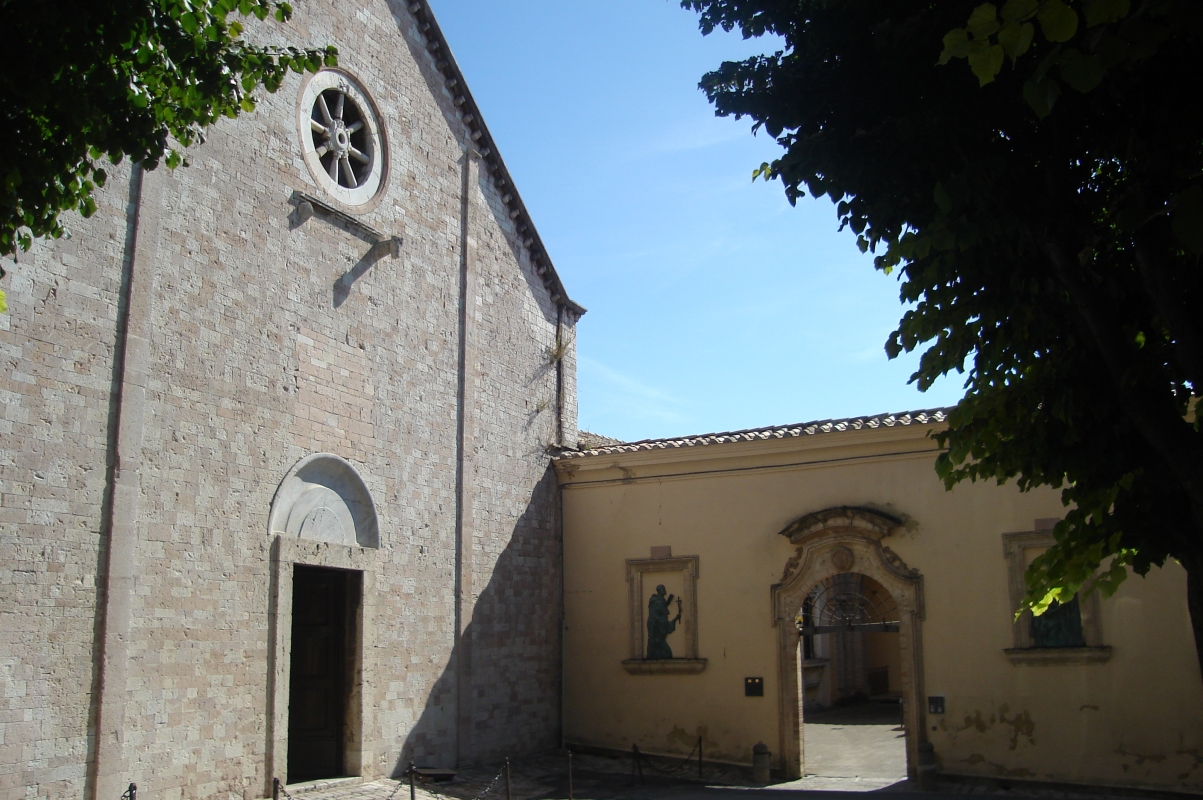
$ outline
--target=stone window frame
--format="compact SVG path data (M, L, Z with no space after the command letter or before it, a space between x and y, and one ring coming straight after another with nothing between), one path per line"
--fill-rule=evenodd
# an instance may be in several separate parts
M325 67L303 78L296 102L298 143L302 160L314 186L320 189L324 197L334 201L340 211L362 214L375 210L384 199L390 178L390 143L384 117L364 82L343 66ZM338 90L355 103L377 151L366 184L353 189L346 188L331 181L317 155L312 141L313 131L310 121L318 95L330 89Z
M1012 647L1003 650L1012 664L1019 665L1080 665L1102 663L1111 659L1112 647L1103 644L1100 598L1096 591L1087 596L1078 598L1085 647L1034 647L1031 638L1031 611L1025 610L1012 624ZM1007 562L1010 608L1012 615L1019 606L1026 592L1024 574L1027 564L1026 551L1047 548L1055 543L1052 526L1042 527L1049 520L1038 520L1035 531L1007 533L1003 535L1003 553Z
M625 560L629 593L630 645L630 657L621 663L628 673L637 675L660 674L697 674L705 669L708 660L698 656L698 636L697 583L700 559L696 556L684 556ZM685 655L671 659L644 660L645 641L643 611L646 594L643 575L658 572L680 572L683 578L681 618Z

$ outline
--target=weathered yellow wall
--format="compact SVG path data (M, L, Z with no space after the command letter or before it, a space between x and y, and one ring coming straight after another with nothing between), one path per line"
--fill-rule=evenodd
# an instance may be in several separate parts
M1115 597L1102 602L1102 635L1114 656L1103 665L1013 665L1003 652L1012 645L1011 608L1001 534L1033 530L1035 519L1061 516L1058 494L982 484L961 485L948 493L933 472L934 449L920 425L785 439L563 459L558 462L564 501L566 646L565 733L570 743L684 756L702 734L707 759L750 763L752 746L761 740L775 750L778 737L777 630L773 627L769 593L795 548L778 532L804 514L840 506L870 506L908 521L905 529L882 542L923 575L927 617L922 625L922 670L926 695L945 695L948 713L927 718L925 728L947 773L1203 789L1203 687L1194 655L1185 601L1185 573L1175 565L1129 580ZM625 559L649 557L651 546L670 545L674 556L699 555L698 597L699 656L710 661L697 675L629 675L620 664L630 654ZM764 677L765 697L744 697L743 678ZM668 640L676 653L682 636L676 632Z
M888 670L889 690L895 692L903 690L900 679L901 673L901 655L899 645L899 633L876 633L870 632L864 634L865 650L865 667L871 669L885 666Z

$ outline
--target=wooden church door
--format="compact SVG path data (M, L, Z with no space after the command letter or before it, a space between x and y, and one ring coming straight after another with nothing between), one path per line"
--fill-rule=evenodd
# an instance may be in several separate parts
M297 565L294 569L288 736L288 783L344 776L344 732L348 694L346 667L348 660L348 572L339 570Z

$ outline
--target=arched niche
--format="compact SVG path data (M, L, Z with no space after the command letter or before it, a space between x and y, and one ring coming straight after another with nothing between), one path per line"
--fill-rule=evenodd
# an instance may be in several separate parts
M918 744L925 739L922 675L921 622L924 616L923 583L919 572L910 568L881 541L902 527L902 521L874 509L838 507L803 516L779 532L795 545L795 553L787 562L780 582L772 586L773 625L778 629L780 765L789 779L800 778L804 772L801 689L798 632L794 622L807 596L818 583L844 573L860 573L874 580L888 591L898 608L904 714L908 775L913 779L917 776Z
M289 537L366 548L379 548L379 526L374 504L367 486L353 465L336 455L322 453L308 456L297 463L283 479L273 499L269 519L269 533Z

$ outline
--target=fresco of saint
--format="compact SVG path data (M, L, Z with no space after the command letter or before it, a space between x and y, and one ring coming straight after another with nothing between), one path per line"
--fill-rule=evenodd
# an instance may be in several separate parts
M668 635L674 632L677 624L681 619L681 600L666 592L665 585L657 585L655 592L649 600L647 621L648 639L645 659L673 659L673 654L666 640ZM669 619L669 609L675 598L678 612L674 618Z

